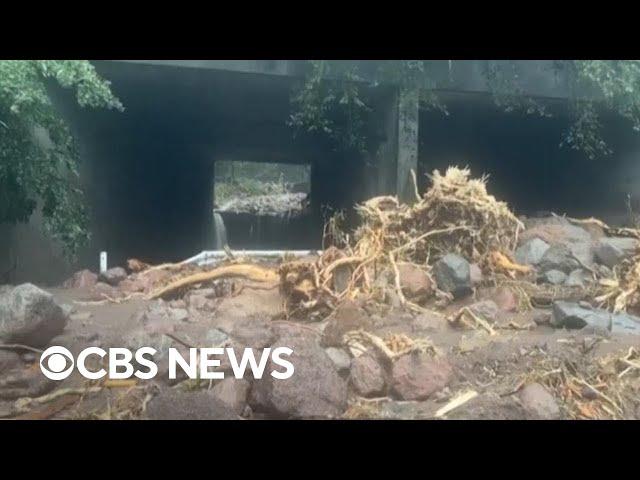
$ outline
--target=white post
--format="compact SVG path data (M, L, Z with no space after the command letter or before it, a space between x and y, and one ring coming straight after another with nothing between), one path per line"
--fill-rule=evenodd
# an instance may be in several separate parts
M108 252L104 251L100 253L100 273L102 273L106 272L108 268L107 265L107 253Z

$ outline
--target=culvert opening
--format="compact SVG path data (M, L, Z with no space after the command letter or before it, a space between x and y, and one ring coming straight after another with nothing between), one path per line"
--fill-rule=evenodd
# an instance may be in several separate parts
M211 247L218 250L228 246L234 249L302 249L309 248L312 217L310 208L311 176L310 164L265 163L246 161L220 160L215 163L213 218L212 224Z

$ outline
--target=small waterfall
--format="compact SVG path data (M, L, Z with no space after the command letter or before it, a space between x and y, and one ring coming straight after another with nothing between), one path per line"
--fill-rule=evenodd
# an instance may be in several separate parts
M213 215L214 225L214 250L222 250L227 243L227 234L225 225L222 217L219 213L214 211Z

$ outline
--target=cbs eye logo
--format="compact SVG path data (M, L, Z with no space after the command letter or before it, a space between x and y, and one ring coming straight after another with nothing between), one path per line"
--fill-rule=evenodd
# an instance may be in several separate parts
M52 380L61 380L65 379L71 374L74 367L74 360L73 356L69 350L60 346L52 346L43 352L40 358L40 367L43 374L48 378Z

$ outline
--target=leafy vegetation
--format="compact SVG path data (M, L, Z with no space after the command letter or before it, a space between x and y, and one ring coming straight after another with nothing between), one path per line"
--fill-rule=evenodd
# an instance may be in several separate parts
M309 165L303 165L271 163L263 163L236 161L218 161L216 165L216 173L214 193L216 206L221 207L232 199L253 197L257 196L288 193L292 191L295 184L303 184L308 187L310 172Z
M83 200L83 194L78 184L78 157L74 142L67 126L54 109L46 89L46 79L53 79L63 87L75 89L78 104L83 107L95 108L100 107L122 110L123 106L110 90L108 82L100 78L89 61L71 60L0 60L0 223L11 223L26 222L37 208L41 208L46 232L60 241L66 254L72 257L89 238L87 212Z
M438 96L437 89L447 87L447 80L434 74L438 62L413 60L395 60L370 62L356 61L317 61L310 61L308 75L291 96L293 111L289 123L297 132L321 133L328 136L337 147L365 151L368 138L363 125L371 109L365 88L384 83L398 85L405 93L402 98L419 98L421 108L436 108L447 114L446 106ZM559 145L582 151L589 159L609 155L612 151L602 137L602 127L598 112L600 104L629 120L634 130L640 131L640 60L564 60L554 62L555 71L564 73L569 91L569 107L572 119ZM519 62L511 61L487 62L484 74L487 84L497 106L508 112L519 112L546 117L553 116L543 103L525 94Z

